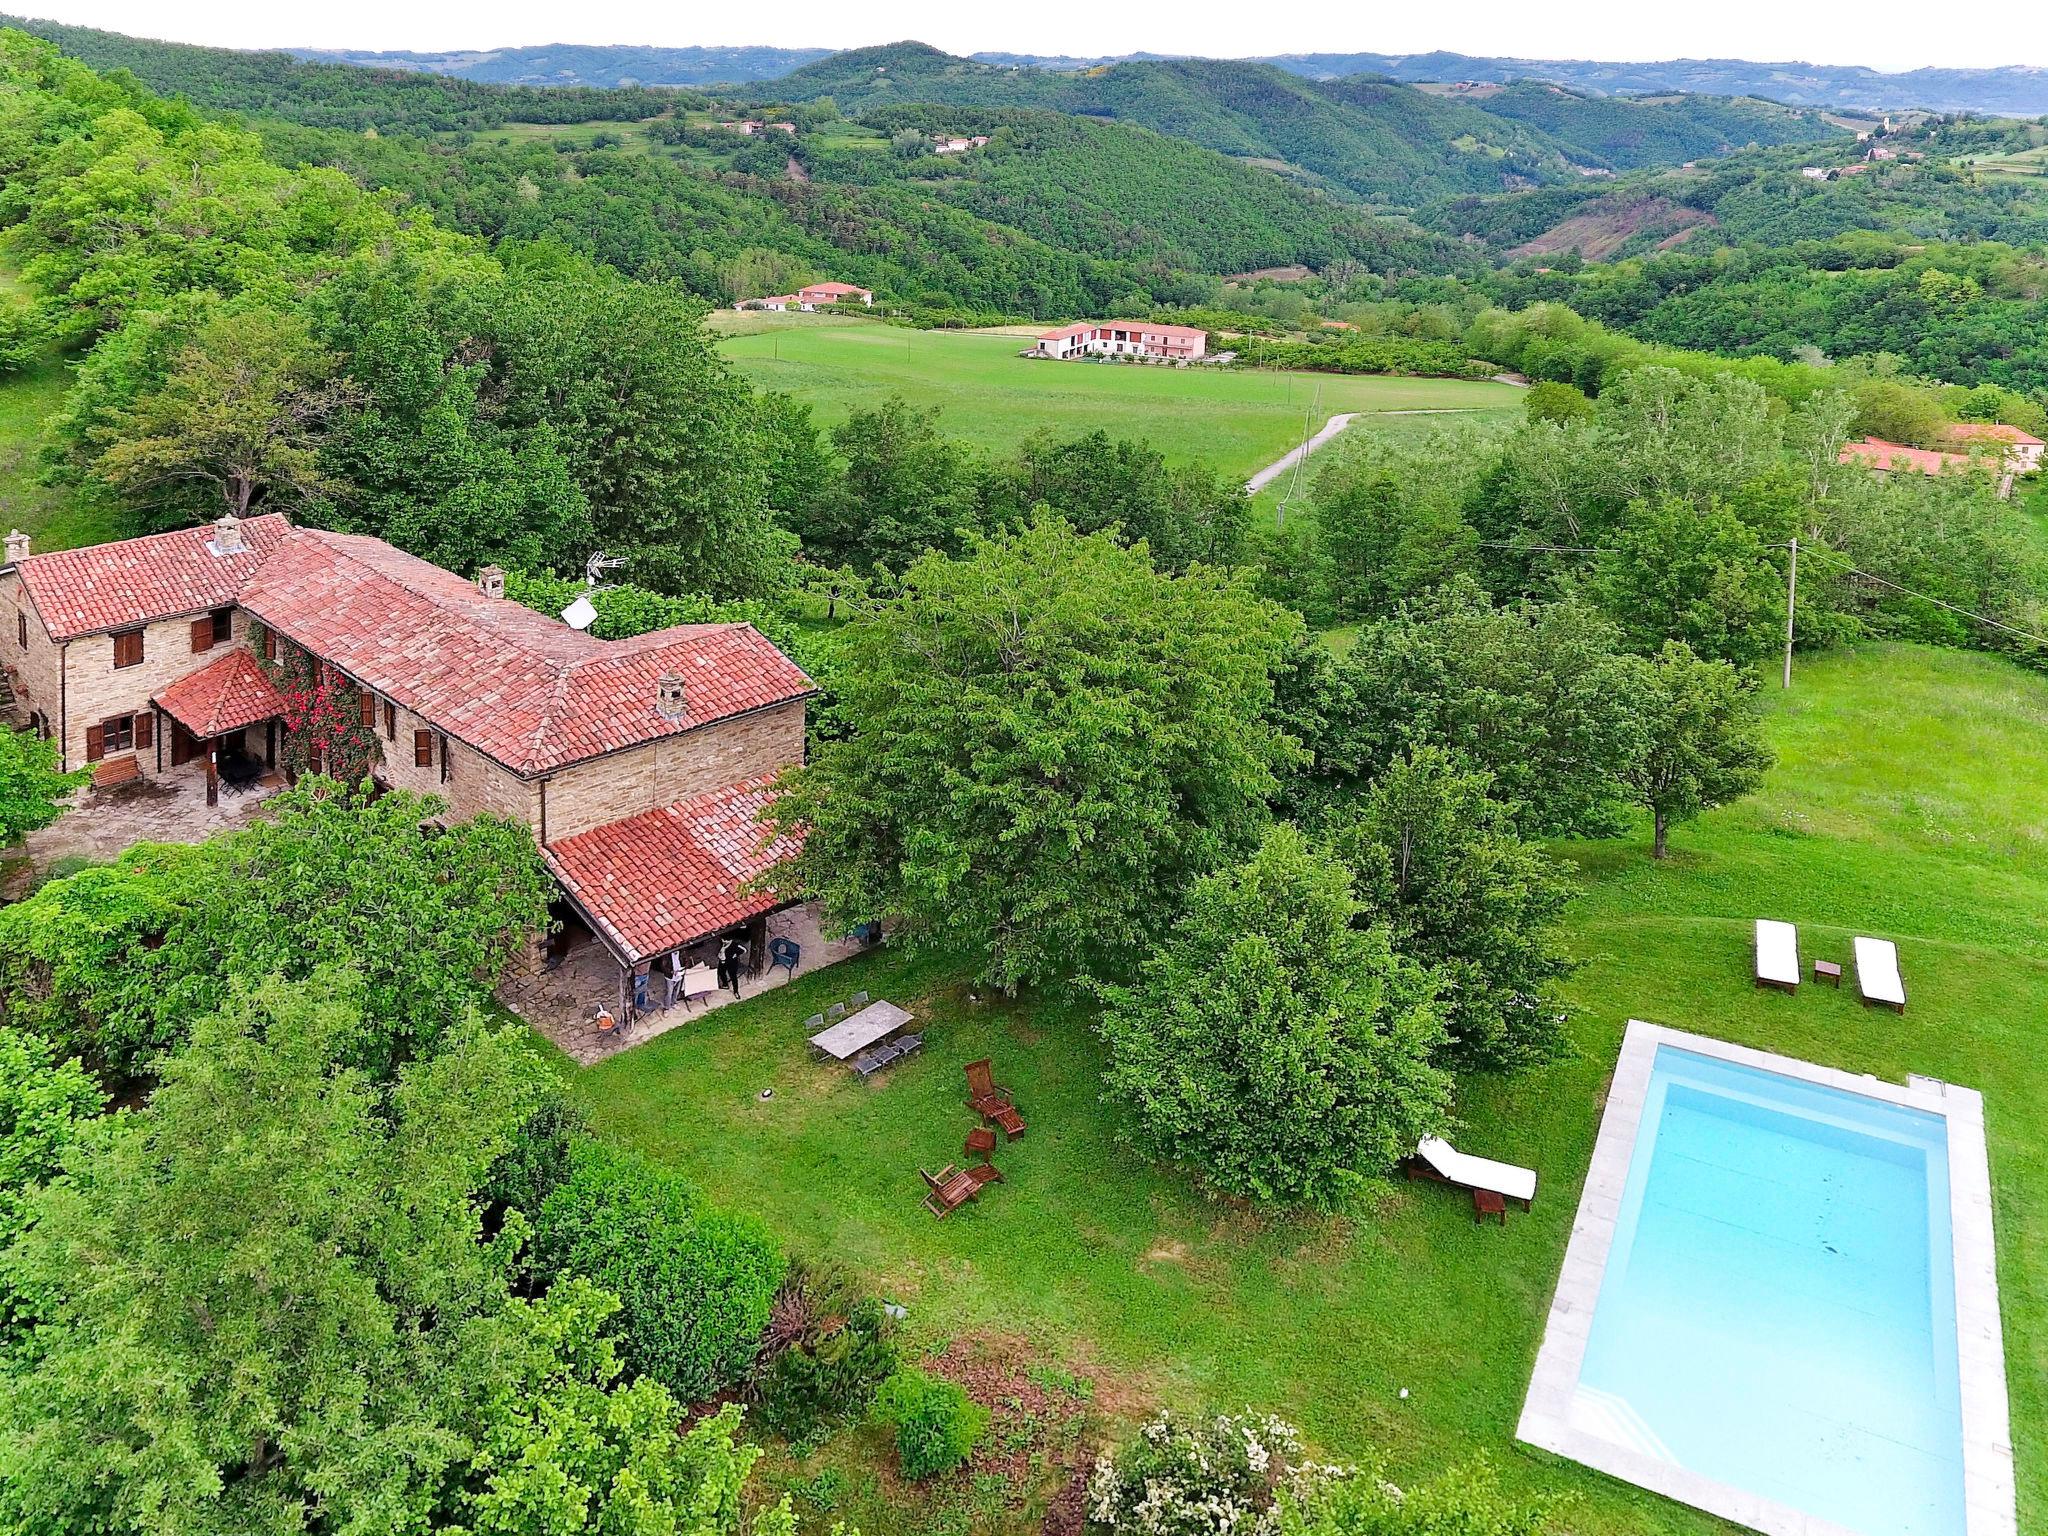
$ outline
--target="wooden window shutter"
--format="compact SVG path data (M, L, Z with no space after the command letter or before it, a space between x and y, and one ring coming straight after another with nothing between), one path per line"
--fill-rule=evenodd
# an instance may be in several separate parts
M452 767L449 750L449 742L448 737L444 734L439 737L440 755L440 781L446 783L450 781L452 773Z
M134 748L139 751L149 749L154 745L153 730L154 716L149 712L140 712L134 718L133 734Z
M420 767L431 767L433 760L433 732L425 729L417 729L414 733L414 765Z
M377 702L374 694L365 691L359 695L360 709L360 723L366 728L374 729L376 720Z
M213 618L209 616L191 621L191 651L195 654L210 650L215 642L215 627Z
M265 659L273 661L277 660L278 650L277 639L275 631L267 627L263 630L262 647L262 653Z
M383 704L384 732L387 740L396 742L396 709L394 704L388 701Z
M103 726L95 724L87 727L86 734L86 759L90 762L100 762L105 755Z
M140 664L144 658L144 639L142 630L132 630L113 635L114 667L119 668Z

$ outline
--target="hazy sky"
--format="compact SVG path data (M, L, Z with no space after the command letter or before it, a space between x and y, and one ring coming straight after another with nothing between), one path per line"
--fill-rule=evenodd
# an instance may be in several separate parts
M220 45L443 49L548 43L741 44L847 47L914 37L952 51L1112 54L1143 50L1228 56L1315 51L1413 52L1439 48L1479 54L1642 60L1687 56L1827 62L1899 70L1924 65L2048 64L2048 6L2018 3L1979 10L1970 25L1934 26L1925 4L1900 0L1714 0L1714 4L1643 3L1639 0L1533 5L1524 0L1466 0L1454 5L1362 5L1353 0L1302 0L1280 7L1218 0L1041 0L1025 5L963 4L956 0L783 0L764 6L686 5L643 0L362 0L306 6L263 0L17 0L7 9L136 34Z

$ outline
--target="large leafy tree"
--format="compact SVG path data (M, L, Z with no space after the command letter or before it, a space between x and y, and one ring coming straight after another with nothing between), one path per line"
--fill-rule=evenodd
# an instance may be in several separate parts
M1573 888L1553 859L1515 833L1511 808L1490 797L1491 775L1464 767L1440 748L1422 747L1396 760L1333 830L1333 846L1355 875L1361 899L1376 918L1388 924L1399 952L1430 967L1441 987L1450 1055L1462 1065L1515 1066L1546 1055L1558 1046L1563 1009L1553 989L1573 968L1556 925Z
M1672 641L1651 658L1630 658L1626 690L1643 728L1646 749L1629 768L1626 779L1640 805L1652 813L1654 857L1667 856L1669 827L1755 791L1775 758L1765 740L1753 685L1728 663L1700 658L1681 642Z
M362 1004L379 1028L361 1039L361 1064L378 1071L432 1048L444 1028L485 996L517 946L546 923L549 886L529 829L489 815L441 829L441 802L402 791L379 796L316 779L274 798L275 813L239 832L192 847L139 846L108 867L84 870L0 911L0 1004L8 1021L55 1039L114 1076L140 1075L156 1052L175 1044L196 1017L219 1004L233 978L253 980L277 971L297 979L324 962L352 967L362 976Z
M302 318L260 306L217 313L207 319L173 360L163 384L102 425L93 464L98 478L156 517L172 518L198 510L185 490L204 487L213 513L297 509L338 489L319 464L319 435L325 423L354 394L351 384L337 376L337 358L316 343Z
M59 1171L64 1153L85 1122L102 1112L108 1099L102 1087L74 1060L60 1060L48 1042L17 1030L0 1030L0 1254L20 1236L35 1193ZM18 1291L11 1272L0 1262L0 1358L13 1354L38 1311L33 1297Z
M843 919L892 918L904 940L968 956L989 981L1006 987L1081 973L1118 974L1157 938L1190 881L1242 855L1259 837L1278 770L1296 750L1268 719L1273 673L1299 621L1253 595L1244 579L1204 568L1174 578L1107 533L1083 537L1050 520L1005 537L973 543L959 559L930 554L907 570L899 593L846 627L834 661L846 738L821 744L811 764L792 773L778 816L809 831L792 883L815 892Z
M1683 640L1703 655L1739 663L1753 662L1771 650L1783 618L1784 582L1756 532L1722 502L1668 498L1633 503L1622 515L1596 573L1592 591L1631 649L1652 653L1667 639Z
M502 1307L522 1224L488 1239L477 1191L539 1096L544 1070L511 1030L491 1033L472 1020L453 1031L442 1054L406 1067L386 1086L347 1064L368 1032L358 983L346 973L322 969L303 983L238 988L221 1011L200 1021L142 1110L91 1122L65 1156L66 1175L30 1198L31 1222L8 1256L10 1269L37 1292L47 1315L32 1368L0 1385L0 1505L13 1529L116 1532L255 1533L419 1528L465 1445L450 1429L461 1395L465 1323Z
M1250 520L1243 486L1202 463L1170 468L1160 453L1145 442L1117 439L1100 430L1066 440L1042 431L1026 439L1013 459L990 465L983 481L984 516L995 526L1024 523L1036 507L1047 507L1085 533L1116 526L1127 541L1144 540L1158 565L1179 572L1194 563L1228 563L1239 553Z
M1196 882L1184 914L1146 961L1135 985L1110 989L1098 1027L1110 1051L1105 1090L1127 1112L1126 1135L1147 1156L1191 1166L1221 1191L1261 1199L1336 1205L1388 1170L1449 1112L1450 1079L1432 1060L1445 1041L1433 981L1424 968L1397 954L1385 925L1370 925L1343 863L1312 848L1298 829L1279 823L1249 861Z
M60 772L56 743L25 732L0 728L0 848L11 847L29 833L53 824L63 812L65 800L90 777L88 771Z
M898 570L928 550L958 551L964 533L979 524L972 462L960 447L939 431L936 411L917 411L896 395L874 408L855 411L830 432L841 465L838 473L808 509L789 508L793 526L816 558L868 570L881 564Z
M1413 747L1438 746L1493 775L1493 796L1515 807L1515 826L1526 836L1613 833L1624 821L1626 775L1641 752L1639 724L1623 686L1626 664L1610 621L1588 605L1571 602L1494 606L1474 584L1460 579L1362 631L1353 649L1323 681L1319 753L1337 787L1359 787Z

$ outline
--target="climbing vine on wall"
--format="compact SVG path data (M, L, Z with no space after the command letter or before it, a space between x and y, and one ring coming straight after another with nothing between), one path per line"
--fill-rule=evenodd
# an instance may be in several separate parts
M381 749L373 724L365 724L362 715L364 694L339 673L288 640L257 626L251 640L259 663L283 700L284 734L280 749L282 764L293 776L319 771L346 783L361 782L381 759Z

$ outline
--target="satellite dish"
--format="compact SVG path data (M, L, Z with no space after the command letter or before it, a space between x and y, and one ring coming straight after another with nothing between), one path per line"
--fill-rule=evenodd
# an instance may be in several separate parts
M597 609L588 597L580 595L559 614L563 622L578 631L587 631L598 617Z

